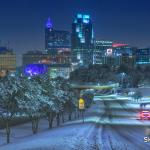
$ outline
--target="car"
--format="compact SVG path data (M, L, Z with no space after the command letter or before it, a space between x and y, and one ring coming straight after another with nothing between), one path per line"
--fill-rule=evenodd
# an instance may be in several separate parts
M150 120L150 111L144 110L143 112L142 110L139 114L140 121L141 120Z

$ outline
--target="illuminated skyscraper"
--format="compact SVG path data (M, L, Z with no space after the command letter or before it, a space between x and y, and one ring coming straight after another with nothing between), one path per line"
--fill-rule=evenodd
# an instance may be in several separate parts
M83 48L85 49L90 48L93 43L93 31L92 22L89 15L87 15L77 14L77 15L72 25L72 48Z
M71 35L69 31L55 30L52 25L52 23L49 17L46 23L45 30L45 49L47 53L53 56L55 56L59 54L57 53L63 52L70 51L71 45Z
M50 18L48 18L48 19L45 26L45 49L48 50L49 48L49 36L53 29L52 27L52 23Z
M72 24L72 36L71 40L72 48L72 62L75 62L80 63L84 65L88 65L88 64L92 63L92 57L93 39L93 29L92 22L89 15L77 14L76 18L75 18L73 23Z

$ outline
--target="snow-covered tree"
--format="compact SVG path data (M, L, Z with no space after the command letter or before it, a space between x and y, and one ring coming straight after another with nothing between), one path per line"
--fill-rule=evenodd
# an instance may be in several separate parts
M49 127L51 130L53 122L55 115L56 117L57 108L55 104L56 103L53 97L53 92L55 87L55 83L53 82L56 82L51 80L47 77L49 76L44 76L36 78L36 80L42 87L43 91L43 95L47 97L48 98L44 98L42 101L42 104L41 109L44 114L45 114L47 119L49 123Z
M65 92L63 90L59 89L58 90L55 86L54 92L53 90L52 98L54 102L56 110L56 116L57 122L57 126L59 126L60 122L60 115L64 112L64 108L65 100L66 99L65 96Z
M71 120L72 116L72 112L75 111L77 99L77 97L73 89L72 90L69 82L69 81L62 78L57 78L57 82L58 80L60 84L57 85L59 85L59 89L64 93L60 96L62 97L59 97L62 102L60 103L63 105L62 116L63 118L63 111L65 110L68 114L68 119Z
M7 139L7 143L11 142L10 141L10 132L11 132L10 128L10 124L13 119L14 116L17 111L18 107L17 106L17 100L19 96L20 98L20 89L21 85L19 79L17 77L13 77L9 75L5 77L0 80L0 116L4 122L5 124Z
M23 85L21 98L19 99L18 100L18 106L21 112L23 112L28 115L28 116L31 120L32 124L32 128L33 134L36 134L38 131L38 126L39 120L41 116L41 109L42 101L47 101L48 97L44 96L42 92L43 92L42 86L37 82L33 79L28 79L24 78L23 80L22 78L22 85Z

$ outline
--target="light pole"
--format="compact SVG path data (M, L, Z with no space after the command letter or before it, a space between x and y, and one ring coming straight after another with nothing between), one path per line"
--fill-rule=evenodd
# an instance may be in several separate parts
M123 88L123 83L125 75L124 71L122 74L121 72L122 79L121 83L122 81L122 86Z

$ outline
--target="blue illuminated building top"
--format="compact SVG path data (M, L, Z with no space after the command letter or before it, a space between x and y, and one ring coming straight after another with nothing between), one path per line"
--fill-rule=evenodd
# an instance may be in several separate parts
M46 23L46 28L51 29L52 27L52 23L50 17L49 17Z
M86 24L90 23L90 16L88 15L77 14L77 19L82 19L82 22ZM76 20L73 22L77 23L77 20Z
M90 16L88 15L77 14L77 18L80 19L78 18L82 19L80 18L86 19L90 19Z
M92 54L93 42L93 25L92 20L90 16L91 15L83 14L80 13L76 15L73 23L72 24L72 33L71 40L72 46L71 44L72 52L72 62L83 64L90 64L93 58Z
M83 48L87 49L91 47L93 43L92 44L94 36L93 33L93 28L92 21L90 17L90 15L84 14L78 13L80 14L77 14L74 20L74 23L72 25L72 48L76 49L77 48Z
M88 24L89 23L89 19L83 19L83 23Z
M91 24L90 16L89 15L81 14L77 14L77 16L74 21L75 24L77 24L76 27L76 33L80 41L81 44L82 42L82 44L86 42L86 40L84 39L88 38L84 36L87 35L90 33L93 33L93 30L91 26L91 29L89 25ZM90 32L88 33L85 33L85 32L85 27L88 32ZM90 35L89 39L94 37L93 36L93 35ZM89 43L92 43L90 41L92 40L90 40Z
M90 16L88 15L83 15L83 18L86 19L90 19Z

